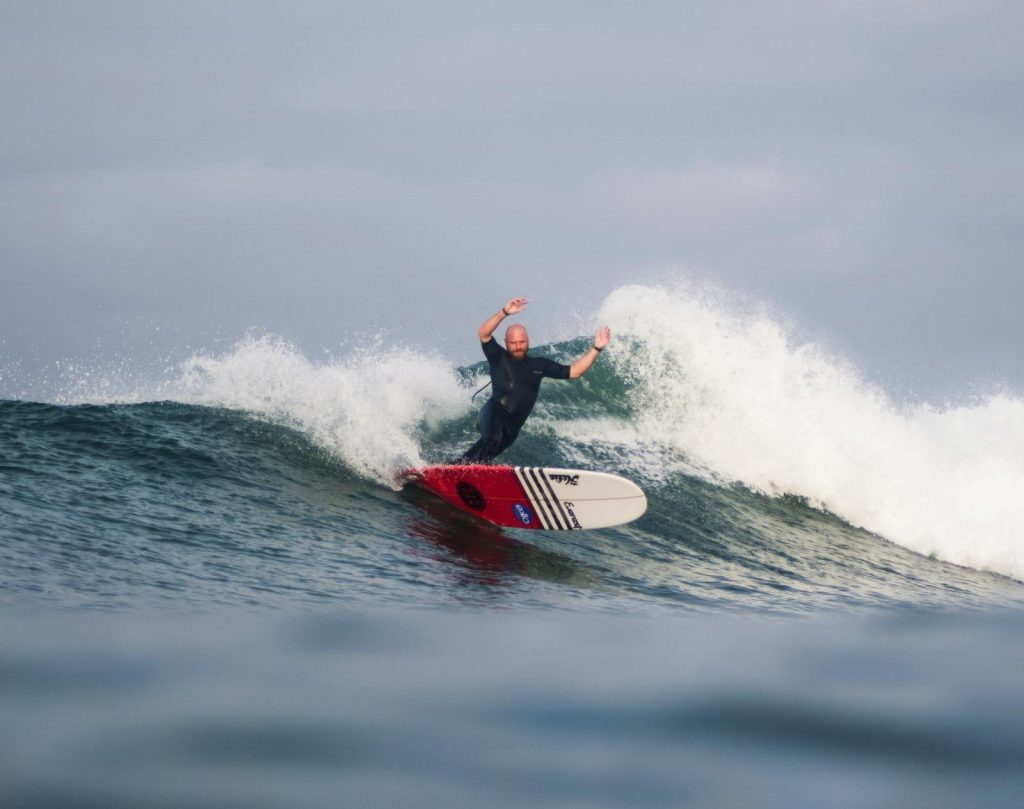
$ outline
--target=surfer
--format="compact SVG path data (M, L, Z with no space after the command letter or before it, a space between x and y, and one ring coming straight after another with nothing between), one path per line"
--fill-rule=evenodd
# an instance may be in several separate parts
M523 325L513 324L506 329L504 349L491 336L506 317L520 313L528 303L526 298L518 297L510 300L479 327L478 332L484 354L489 363L492 394L481 410L476 425L482 437L459 458L464 462L478 463L490 461L512 444L533 408L543 379L575 379L587 372L610 339L610 329L606 326L598 330L590 349L569 366L547 358L528 356L529 338Z

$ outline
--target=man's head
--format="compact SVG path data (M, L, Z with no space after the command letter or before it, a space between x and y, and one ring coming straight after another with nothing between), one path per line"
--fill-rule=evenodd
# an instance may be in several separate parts
M508 327L505 334L505 340L506 348L515 360L523 360L527 355L529 344L529 339L525 328L521 325L516 324Z

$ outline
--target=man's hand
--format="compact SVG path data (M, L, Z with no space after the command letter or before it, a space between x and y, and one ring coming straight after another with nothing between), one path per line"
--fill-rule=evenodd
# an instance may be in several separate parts
M505 317L519 313L525 308L528 302L526 298L522 297L518 297L509 300L504 306L481 325L478 330L478 335L481 341L485 343L491 339L491 336Z
M588 371L598 356L600 351L610 342L610 330L607 325L597 331L592 346L588 348L586 352L570 366L570 373L569 378L574 379L578 378Z
M509 315L517 314L527 307L528 300L523 297L518 297L509 300L502 309Z

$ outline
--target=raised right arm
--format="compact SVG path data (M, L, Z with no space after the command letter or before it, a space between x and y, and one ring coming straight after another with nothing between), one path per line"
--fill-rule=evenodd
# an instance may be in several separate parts
M519 297L511 299L504 305L502 309L487 319L478 329L478 335L481 342L485 343L490 340L493 333L505 317L515 314L523 310L528 302L526 298Z

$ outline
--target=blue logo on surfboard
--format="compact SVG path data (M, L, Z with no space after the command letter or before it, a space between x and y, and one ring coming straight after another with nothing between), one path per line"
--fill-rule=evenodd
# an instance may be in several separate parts
M525 525L530 525L532 519L532 515L529 509L525 506L517 502L513 507L514 514L519 521Z

